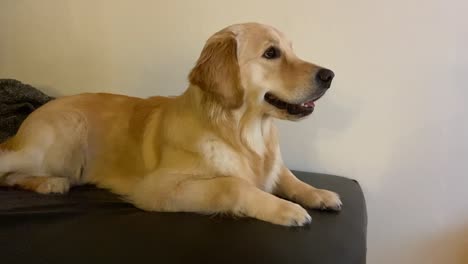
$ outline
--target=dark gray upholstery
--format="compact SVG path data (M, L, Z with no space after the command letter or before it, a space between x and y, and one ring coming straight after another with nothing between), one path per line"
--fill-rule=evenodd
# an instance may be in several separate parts
M43 93L39 90L27 84L24 84L17 80L11 79L0 79L0 143L12 136L16 133L21 124L28 115L41 106L54 98Z
M252 219L236 219L220 216L205 216L187 213L167 213L145 212L137 209L105 191L88 186L74 188L69 194L45 196L29 192L5 188L0 188L0 246L2 254L1 263L32 263L36 264L69 263L87 264L92 263L296 263L351 264L365 263L366 253L366 229L367 221L365 201L360 187L356 181L336 176L296 172L301 179L318 187L334 190L341 195L344 205L341 213L310 211L313 221L311 225L300 228L287 228Z

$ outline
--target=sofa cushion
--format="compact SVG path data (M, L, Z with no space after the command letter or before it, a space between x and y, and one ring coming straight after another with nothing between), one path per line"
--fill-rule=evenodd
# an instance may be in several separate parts
M1 263L81 263L273 263L323 263L350 264L365 263L366 255L366 230L367 220L365 200L361 188L356 181L336 176L302 172L295 172L299 178L319 188L326 188L339 193L344 205L340 213L309 210L313 220L310 226L295 228L287 228L248 218L233 218L225 216L206 216L188 213L163 213L142 211L123 201L109 192L89 186L74 187L67 195L42 195L30 192L8 188L0 188L0 247L3 253L1 259Z

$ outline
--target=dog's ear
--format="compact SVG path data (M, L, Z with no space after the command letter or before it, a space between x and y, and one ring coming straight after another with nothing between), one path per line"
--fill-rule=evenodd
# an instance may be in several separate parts
M190 83L199 87L225 107L230 108L236 108L241 106L243 97L243 90L240 81L240 71L237 58L237 41L235 35L231 32L223 31L215 34L207 41L195 66L192 70L189 76Z

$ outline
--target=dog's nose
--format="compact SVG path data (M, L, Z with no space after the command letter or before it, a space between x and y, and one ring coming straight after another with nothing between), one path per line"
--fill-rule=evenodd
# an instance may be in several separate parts
M329 88L331 85L331 83L335 75L334 72L328 69L322 68L317 73L315 78L320 87L325 88Z

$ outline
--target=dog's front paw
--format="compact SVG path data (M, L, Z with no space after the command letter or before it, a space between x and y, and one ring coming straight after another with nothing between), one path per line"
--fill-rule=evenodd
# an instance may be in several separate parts
M338 194L337 193L322 189L315 189L308 192L305 197L304 206L315 209L329 210L340 211L342 207L342 203Z
M68 192L68 191L70 187L70 183L68 179L66 178L53 177L49 177L47 180L42 183L37 187L36 192L43 194L50 194L54 193L61 194Z
M311 217L305 209L299 205L288 201L283 201L278 208L278 209L269 221L276 224L287 226L302 226L311 223L312 219Z

